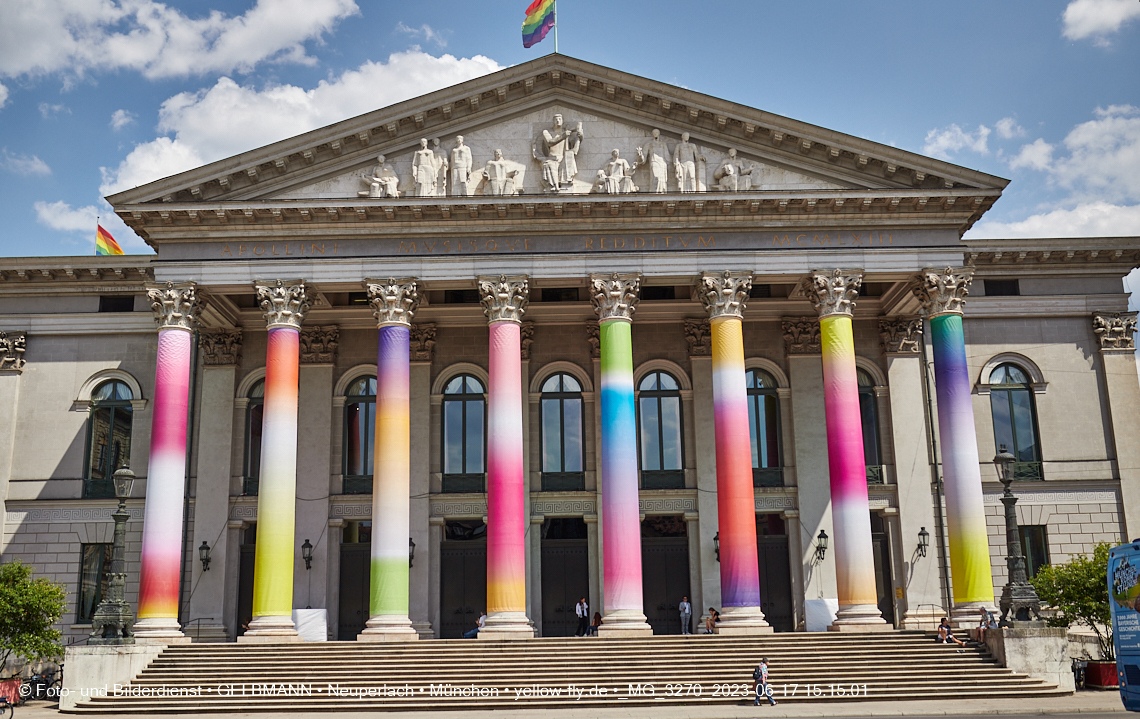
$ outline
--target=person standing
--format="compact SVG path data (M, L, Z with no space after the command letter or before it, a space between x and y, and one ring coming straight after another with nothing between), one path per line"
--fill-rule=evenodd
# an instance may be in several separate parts
M679 610L681 626L681 635L687 635L691 633L690 629L692 612L691 605L687 596L684 596L679 606Z
M776 705L772 692L768 684L768 662L767 658L762 658L759 664L754 671L753 677L755 682L755 695L754 706L759 706L761 697L766 697L770 705Z
M589 621L588 604L583 596L576 605L576 613L578 620L578 627L575 636L586 636L589 629Z

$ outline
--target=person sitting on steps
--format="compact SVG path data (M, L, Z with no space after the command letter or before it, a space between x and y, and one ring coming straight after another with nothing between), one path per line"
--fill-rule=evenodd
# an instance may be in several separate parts
M482 612L476 623L476 627L464 633L463 638L467 639L476 638L480 630L484 627L487 615L486 614L486 610L482 610Z
M943 617L938 628L938 635L936 642L945 644L946 643L953 642L957 644L961 647L965 647L965 642L957 639L953 634L953 631L947 617Z

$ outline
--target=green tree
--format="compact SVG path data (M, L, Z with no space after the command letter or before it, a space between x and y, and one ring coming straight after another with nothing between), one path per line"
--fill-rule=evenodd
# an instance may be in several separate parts
M33 568L16 560L0 566L0 668L7 666L10 659L15 659L17 673L27 664L35 661L62 657L61 631L52 626L62 617L66 595L64 587L45 578L32 579Z
M1031 582L1043 604L1057 609L1057 614L1048 621L1050 626L1070 626L1074 624L1090 627L1096 634L1103 658L1110 660L1115 660L1107 580L1107 570L1110 548L1108 544L1102 543L1096 546L1092 555L1079 555L1072 558L1068 564L1041 567Z

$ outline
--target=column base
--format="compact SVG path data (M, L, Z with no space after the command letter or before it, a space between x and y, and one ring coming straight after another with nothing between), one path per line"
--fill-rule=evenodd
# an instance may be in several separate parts
M477 640L511 640L530 639L534 638L534 629L526 615L525 611L521 612L515 611L501 611L488 613L484 627L477 633Z
M614 610L604 615L602 625L598 627L597 633L600 638L615 638L652 636L653 632L652 628L646 621L646 616L639 610Z
M974 602L954 602L949 618L951 626L957 629L971 629L978 626L980 618L979 609L985 608L994 612L995 619L1000 617L1000 610L993 606L993 602L978 601Z
M406 615L379 615L370 617L366 623L366 627L357 637L357 642L400 642L415 641L419 639L419 635Z
M412 625L414 630L417 632L419 639L431 639L435 638L435 634L431 622L413 622Z
M775 631L766 620L761 607L754 607L730 607L724 608L720 616L721 621L714 626L714 633L727 636L771 634Z
M303 641L296 631L291 615L283 615L281 616L259 616L252 619L246 632L237 639L238 643L259 643L263 644L278 643L297 643Z
M827 631L838 632L877 632L894 631L894 627L883 619L878 606L873 604L861 604L859 605L841 605L836 615L836 619L827 627Z
M136 621L132 628L136 644L149 644L162 645L191 643L191 638L184 635L181 630L181 626L176 618L147 618Z

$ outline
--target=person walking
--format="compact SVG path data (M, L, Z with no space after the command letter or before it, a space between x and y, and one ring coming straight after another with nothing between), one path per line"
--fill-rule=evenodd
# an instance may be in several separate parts
M687 596L684 596L679 606L679 610L682 635L687 635L691 633L690 628L691 624L692 608Z
M576 613L578 620L578 627L575 636L586 636L589 629L589 621L588 604L583 596L576 605Z
M754 706L760 706L761 696L766 697L769 704L773 706L777 703L774 699L771 689L768 685L768 658L762 658L759 664L754 671L753 678L755 682L755 693Z

